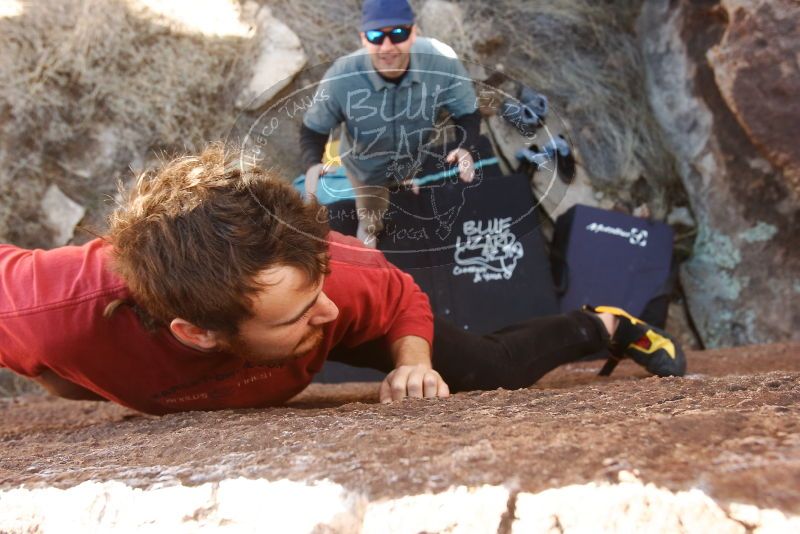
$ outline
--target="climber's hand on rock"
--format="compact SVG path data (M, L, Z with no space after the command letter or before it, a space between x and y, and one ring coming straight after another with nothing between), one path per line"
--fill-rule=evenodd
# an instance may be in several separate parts
M413 365L400 365L388 374L380 386L380 402L385 403L400 400L406 397L419 398L449 397L449 388L437 371L433 370L429 365L421 364Z

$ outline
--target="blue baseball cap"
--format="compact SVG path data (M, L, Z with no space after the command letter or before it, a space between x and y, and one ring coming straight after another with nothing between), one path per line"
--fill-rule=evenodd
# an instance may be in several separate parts
M412 25L415 19L413 11L407 0L365 0L362 7L361 31L367 31L386 27L404 25Z

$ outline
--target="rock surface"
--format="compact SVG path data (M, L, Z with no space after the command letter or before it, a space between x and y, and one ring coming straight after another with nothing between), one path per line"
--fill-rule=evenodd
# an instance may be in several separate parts
M45 221L54 233L54 244L57 246L62 246L67 244L72 239L76 225L82 220L86 212L85 208L68 197L54 183L47 188L41 203L41 209L45 216Z
M773 166L782 170L795 201L800 200L800 150L797 146L797 140L800 136L800 108L797 104L800 91L800 6L792 0L724 0L719 4L725 12L729 22L720 43L710 49L707 55L717 85L724 100L754 144Z
M110 528L166 526L184 532L204 526L251 527L266 520L283 532L409 532L474 531L527 532L594 526L661 531L677 529L740 532L759 527L797 528L800 504L800 344L763 346L690 353L690 374L684 379L650 379L634 364L623 362L610 380L595 377L599 362L589 362L562 367L528 390L461 393L447 400L376 404L376 384L314 385L284 408L147 416L110 404L27 397L0 401L0 530L17 532L55 524Z
M772 2L746 1L703 2L655 0L645 3L638 23L648 76L647 85L651 105L671 147L697 222L698 234L692 258L682 266L681 280L692 316L705 346L715 347L800 338L800 235L796 231L799 212L794 162L800 160L800 149L795 141L799 126L797 106L789 103L800 90L797 59L797 21L800 16L800 3L784 0Z
M298 36L285 24L273 16L271 10L266 6L262 6L257 15L257 37L260 41L260 51L254 62L252 69L252 77L236 100L236 107L245 110L257 110L270 102L305 66L308 60Z

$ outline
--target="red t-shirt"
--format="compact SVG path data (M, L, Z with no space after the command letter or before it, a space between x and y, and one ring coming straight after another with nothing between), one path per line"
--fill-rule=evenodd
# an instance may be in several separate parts
M316 351L283 366L252 364L226 352L204 353L180 344L165 327L154 332L146 330L130 306L120 306L110 318L102 316L107 305L114 300L131 296L122 279L110 269L109 245L98 238L83 246L31 251L0 244L0 365L31 378L49 369L60 376L117 403L148 413L266 406L280 404L303 390L320 370L331 349L338 345L350 347L384 336L389 343L409 334L433 341L433 321L429 301L410 276L391 265L381 253L363 248L358 240L330 232L331 272L324 281L323 290L339 308L339 318L324 326L324 339Z

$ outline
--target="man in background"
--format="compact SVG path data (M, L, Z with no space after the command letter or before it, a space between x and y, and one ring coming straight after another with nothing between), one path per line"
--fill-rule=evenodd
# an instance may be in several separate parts
M376 236L383 228L383 216L387 210L390 188L406 185L421 168L423 158L430 156L442 158L445 162L459 165L459 179L469 183L474 177L473 151L479 135L480 121L475 92L466 70L450 47L434 39L419 37L413 11L406 0L365 0L362 11L360 38L363 48L336 61L325 74L317 92L319 97L305 115L301 129L300 141L306 173L306 193L315 194L320 176L326 169L322 162L325 146L331 132L342 125L340 155L355 194L359 217L358 238L369 247L376 247ZM447 111L455 124L450 128L459 147L441 155L430 153L432 142L438 140L439 113Z

